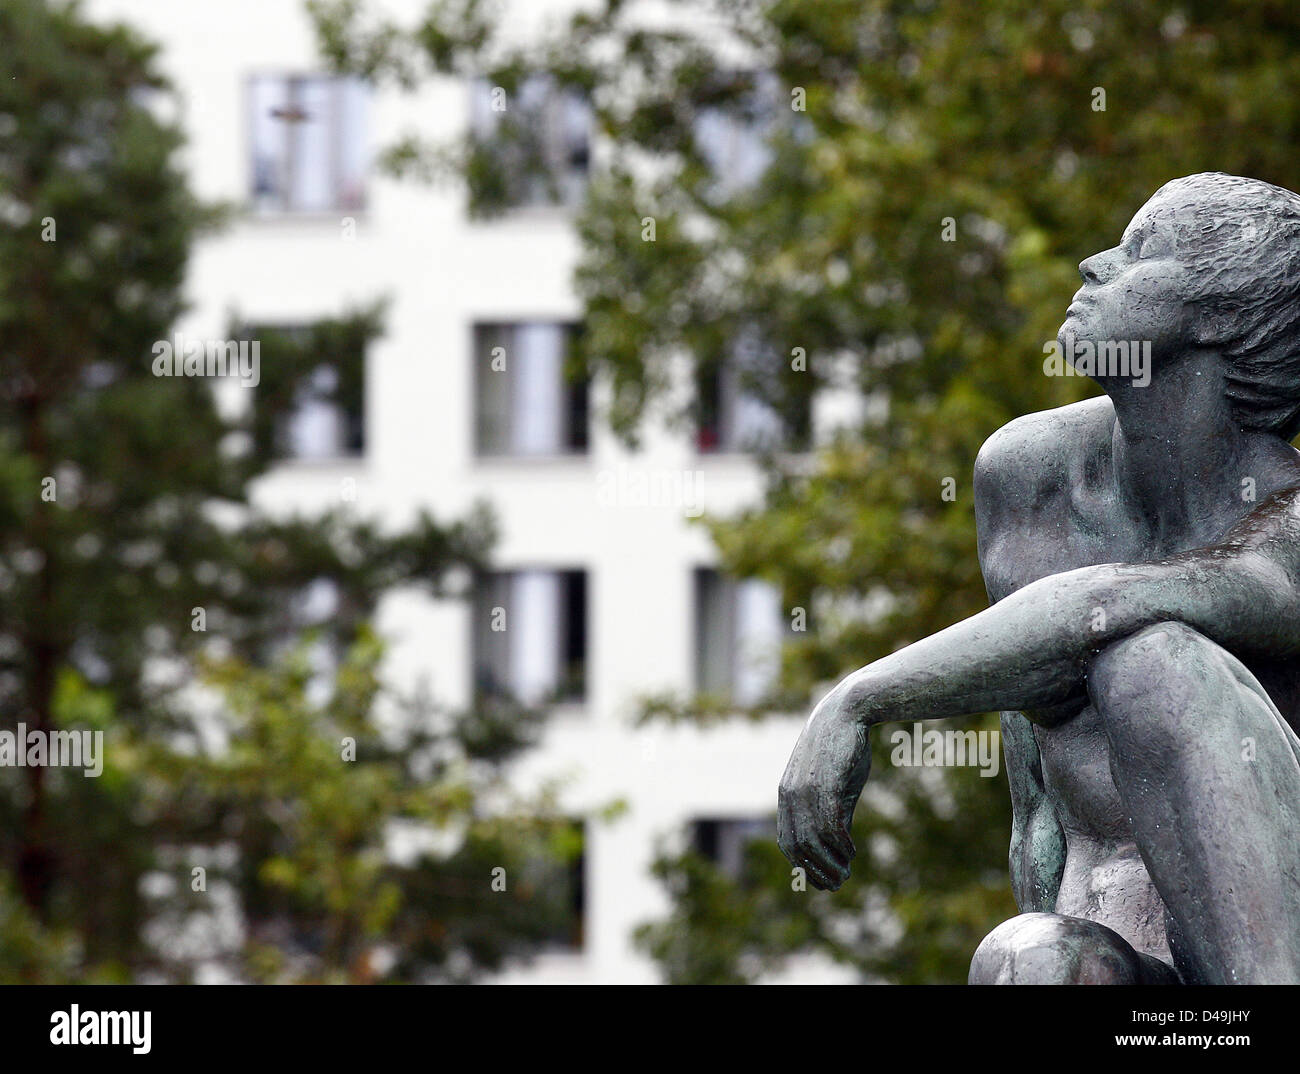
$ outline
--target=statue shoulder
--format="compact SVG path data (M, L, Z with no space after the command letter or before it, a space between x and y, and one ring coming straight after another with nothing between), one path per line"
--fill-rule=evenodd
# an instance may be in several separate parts
M1028 414L1007 423L985 441L977 456L974 469L974 500L980 529L995 522L1008 508L1020 513L1045 503L1055 493L1063 494L1081 462L1096 456L1101 451L1108 451L1114 420L1114 409L1108 398L1102 396L1055 409Z

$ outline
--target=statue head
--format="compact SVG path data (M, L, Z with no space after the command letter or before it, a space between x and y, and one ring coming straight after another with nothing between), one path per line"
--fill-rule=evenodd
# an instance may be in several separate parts
M1110 341L1149 341L1155 375L1195 348L1209 348L1222 358L1226 393L1234 418L1242 428L1265 431L1289 440L1300 430L1300 195L1266 182L1218 173L1201 173L1166 182L1134 215L1118 246L1087 258L1079 267L1084 282L1067 313L1058 337L1067 355L1078 340L1099 346Z

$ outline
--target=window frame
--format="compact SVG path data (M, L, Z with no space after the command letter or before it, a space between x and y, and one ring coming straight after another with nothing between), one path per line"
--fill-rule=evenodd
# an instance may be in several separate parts
M369 211L372 156L368 139L370 124L371 86L367 81L355 76L333 75L321 70L274 68L260 68L247 71L243 79L243 113L244 193L247 217L253 220L270 222L336 220L341 216L362 217ZM297 208L282 197L279 204L269 207L259 205L256 188L257 176L255 83L260 80L277 80L289 86L314 81L333 83L355 83L362 93L362 112L358 136L363 142L362 163L359 174L360 188L356 206L347 205L341 196L346 183L346 171L340 158L334 162L335 173L331 178L331 205L325 207ZM345 129L331 130L332 154L337 155L349 132ZM292 173L294 153L288 127L283 128L286 153ZM336 126L347 128L339 110L332 110Z
M475 464L532 464L591 460L593 452L592 378L586 378L580 383L569 379L565 372L566 359L582 327L579 320L553 316L509 318L495 317L473 317L468 328L471 369L469 379L469 454ZM564 438L580 440L580 446L527 454L509 450L484 450L482 432L483 379L490 373L485 364L491 350L479 351L480 332L504 329L513 330L526 325L556 325L564 331L565 343L560 365L561 381L561 400L566 412L559 417L566 431ZM576 399L580 399L581 429L567 412ZM511 343L507 348L507 368L505 376L509 377ZM513 420L514 394L510 393L510 419Z

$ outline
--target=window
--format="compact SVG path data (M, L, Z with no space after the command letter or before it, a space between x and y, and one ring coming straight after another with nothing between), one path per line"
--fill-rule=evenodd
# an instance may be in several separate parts
M758 703L774 687L779 669L780 648L788 630L777 589L759 580L734 580L713 569L703 568L695 571L695 617L696 687L700 693L729 698L739 705Z
M305 630L322 629L339 616L342 604L339 586L333 579L317 578L300 591L291 602L290 618ZM335 680L342 661L342 643L331 634L316 639L311 645L308 654L311 676L307 689L308 699L317 704L323 704L333 692Z
M380 333L373 313L364 313L288 324L244 323L238 335L258 343L261 364L250 415L253 445L260 454L277 459L334 460L360 456L366 448L365 419L366 358L370 342Z
M742 878L746 850L751 843L761 840L771 842L775 837L775 822L770 816L756 817L696 819L691 826L691 844L696 853L716 865L723 874L734 881Z
M286 457L307 460L324 460L361 455L364 446L363 419L359 403L354 407L347 407L340 400L338 371L332 367L323 366L316 369L299 389L292 410L282 419L280 440Z
M813 425L813 405L808 374L794 371L788 360L767 342L757 325L744 325L723 353L701 361L695 369L695 449L704 454L733 451L805 451L810 442Z
M476 415L476 451L483 456L549 456L586 453L588 446L588 386L586 380L569 376L565 368L573 327L557 323L518 323L476 326L474 334Z
M281 602L264 641L259 643L260 657L269 664L284 660L304 644L308 676L305 689L307 700L314 705L325 704L333 692L338 671L342 663L345 645L333 628L340 625L343 608L341 589L335 580L324 577L317 577L301 585Z
M254 437L277 458L307 460L333 460L361 456L365 447L364 408L365 342L357 333L341 335L331 330L328 322L284 325L248 325L243 332L259 342L262 359L259 384L254 397Z
M552 947L574 951L581 950L584 945L586 840L585 823L577 819L566 821L550 842L550 853L532 858L525 863L522 883L515 889L526 893L523 897L538 901L536 912L543 912L546 923L546 939Z
M696 148L710 170L710 192L717 198L724 199L751 189L756 185L772 162L773 154L768 142L780 122L792 113L782 100L782 91L776 78L768 71L748 74L719 75L719 80L748 79L751 84L729 107L705 106L695 112L693 134Z
M701 370L697 375L697 450L705 454L772 450L805 451L810 438L811 404L809 397L790 395L787 410L793 412L788 415L779 411L756 393L742 386L740 375L733 365Z
M529 705L550 702L581 702L585 696L587 633L587 577L582 570L520 570L505 572L488 572L479 577L474 600L474 674L476 691L481 695L507 695Z
M365 139L366 87L357 79L316 76L257 75L250 80L251 196L255 211L266 214L323 212L364 209L367 154Z
M701 371L697 377L698 406L697 449L702 453L720 453L758 450L780 444L783 436L783 425L779 415L754 394L741 389L734 369L724 366Z
M532 206L575 205L584 190L588 170L591 111L588 103L578 92L559 88L548 75L526 76L513 93L479 78L472 89L470 184L471 207L479 212Z

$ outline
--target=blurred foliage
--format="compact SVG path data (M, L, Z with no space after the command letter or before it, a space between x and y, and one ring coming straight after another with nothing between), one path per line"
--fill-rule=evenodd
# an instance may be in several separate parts
M921 0L676 0L650 19L643 4L604 0L520 43L496 2L437 0L416 25L398 26L358 0L311 0L324 51L338 66L407 87L429 76L481 77L503 87L532 72L589 95L601 144L585 201L576 218L582 246L576 284L584 305L583 362L613 388L608 421L630 441L651 417L689 423L698 400L673 390L680 355L698 370L721 362L743 332L767 340L766 363L746 371L750 387L790 414L823 386L850 390L862 412L811 460L766 458L770 490L758 507L708 523L727 570L770 580L809 615L806 634L785 650L782 708L835 677L983 608L971 499L971 465L982 440L1010 418L1095 393L1088 381L1042 375L1043 344L1054 339L1083 257L1114 244L1132 213L1167 179L1217 169L1300 188L1300 7L1277 0L1107 3L1100 0L996 0L964 5ZM673 917L645 934L671 980L745 980L797 949L819 950L889 979L961 981L976 938L1014 907L987 887L991 869L1004 877L1009 818L1005 779L981 779L969 769L948 773L946 790L962 803L954 818L908 785L912 774L877 766L872 782L904 800L906 819L890 821L869 794L859 810L857 879L838 894L789 897L772 847L757 852L753 888L719 878L691 857L664 857L659 869L678 899ZM406 137L397 163L434 162L423 174L440 176L467 159L465 150ZM882 895L904 935L859 932L851 944L833 942L829 926L860 927L873 893ZM740 167L722 132L759 134L767 151L761 175ZM716 706L656 700L655 714L716 715ZM895 836L898 867L873 849L884 832ZM656 220L656 241L642 241L643 218ZM955 479L955 499L941 499L944 478ZM763 117L754 109L764 98L779 102Z
M159 951L153 938L162 923L148 893L162 874L188 877L190 860L223 862L235 914L246 919L249 945L230 970L257 979L465 979L553 930L543 902L491 892L491 870L548 847L551 835L479 817L500 766L526 744L536 720L516 711L472 712L443 723L431 743L462 768L428 770L425 788L374 731L377 653L365 627L384 593L401 586L457 597L493 542L492 521L481 508L452 523L420 515L399 532L358 517L345 496L323 517L263 516L250 507L248 491L284 448L276 434L324 363L335 369L334 402L359 410L364 346L380 329L381 306L344 313L301 333L267 330L255 405L232 417L218 410L210 379L153 375L154 344L173 337L190 243L226 215L191 198L175 159L182 142L171 90L157 72L155 47L124 26L91 25L74 5L0 0L0 730L100 729L110 761L99 779L58 768L0 767L0 980L129 980L146 973L186 979L206 958L203 943ZM427 854L400 871L383 863L380 831L401 818L468 829L459 850L435 866ZM316 653L355 654L340 670L330 703L308 703L301 663L280 664L304 625L314 625ZM317 623L305 624L303 592L315 582L333 583L337 606ZM401 934L400 958L385 969L362 966L378 935ZM195 710L195 669L204 661L226 704ZM359 741L358 762L340 765L336 740L346 727ZM214 733L231 748L213 754L199 747Z
M236 659L208 661L204 680L224 701L215 739L200 717L182 747L149 739L117 756L137 777L137 808L168 843L163 888L151 909L153 970L183 981L195 968L185 941L205 925L221 938L204 963L240 980L317 983L469 980L522 949L562 939L571 916L565 885L533 882L540 863L570 864L580 852L547 789L525 802L508 793L499 762L531 741L538 714L514 711L496 735L465 734L466 715L442 711L420 699L392 699L404 715L397 733L382 730L374 717L384 694L378 676L382 650L377 639L364 629L333 675L323 678L311 659L311 638L267 668ZM191 868L202 863L204 891L195 892ZM494 869L503 870L504 890L491 888Z

